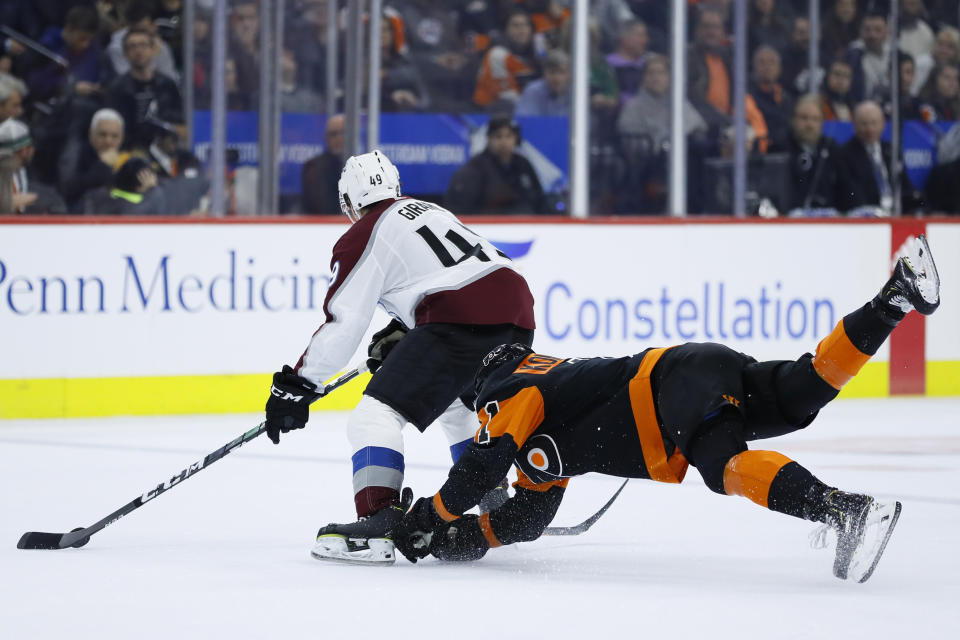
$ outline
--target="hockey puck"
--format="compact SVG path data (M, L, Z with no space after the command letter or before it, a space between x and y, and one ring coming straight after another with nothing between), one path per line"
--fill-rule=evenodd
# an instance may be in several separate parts
M70 547L75 548L80 548L87 544L90 539L90 535L79 540ZM72 533L77 531L81 531L86 527L78 527L70 531Z

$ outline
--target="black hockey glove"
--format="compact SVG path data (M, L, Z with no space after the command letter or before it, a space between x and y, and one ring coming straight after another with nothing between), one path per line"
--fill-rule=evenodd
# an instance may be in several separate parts
M445 524L433 532L430 542L429 549L430 554L441 560L448 561L471 561L481 559L491 547L482 532L478 523L478 515L466 514L460 518Z
M367 365L370 372L375 373L392 350L396 345L406 334L408 330L400 321L394 319L382 329L374 334L368 347L368 356Z
M309 416L309 404L323 395L316 391L316 385L295 373L289 365L284 365L281 371L274 374L272 387L266 405L266 417L267 435L274 444L279 444L280 433L286 433L292 429L299 429L304 428Z
M428 498L419 498L410 510L392 530L391 537L397 550L412 563L416 563L418 559L425 557L430 553L430 540L433 531L446 523L436 512L433 505L433 497Z

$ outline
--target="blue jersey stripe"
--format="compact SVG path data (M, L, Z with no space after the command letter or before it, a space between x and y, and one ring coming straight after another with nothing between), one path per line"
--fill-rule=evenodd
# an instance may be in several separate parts
M403 472L405 468L403 454L395 450L383 447L365 447L357 452L352 456L353 468L354 473L368 466L374 465L394 469L398 471Z

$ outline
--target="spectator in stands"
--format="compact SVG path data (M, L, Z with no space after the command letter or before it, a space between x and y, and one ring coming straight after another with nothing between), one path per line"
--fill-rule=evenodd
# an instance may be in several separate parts
M21 118L23 111L22 105L23 100L27 93L26 85L16 77L6 73L0 72L0 123L10 118Z
M623 23L620 28L618 48L605 58L615 74L620 96L621 103L625 103L636 94L643 81L643 72L644 62L647 55L648 35L646 24L639 20L630 20Z
M938 146L937 164L930 173L925 184L924 200L927 210L935 214L947 214L960 215L960 143L960 123L954 125Z
M840 148L838 159L839 177L837 199L837 209L846 211L865 206L877 207L886 212L890 212L893 205L894 188L891 179L893 174L891 148L889 143L880 141L885 124L883 113L879 105L871 100L857 105L854 111L854 136ZM903 212L911 212L920 205L906 171L900 171L901 202Z
M510 117L494 116L487 124L487 145L485 150L472 158L453 175L445 197L445 206L459 214L545 214L550 212L539 180L530 162L515 151L520 143L520 128Z
M669 62L666 57L655 54L649 54L644 69L643 84L635 96L624 105L617 121L618 132L623 136L632 138L631 142L638 143L653 153L659 153L670 138L672 114L670 92L670 77ZM705 134L707 130L707 125L688 99L684 105L686 135Z
M338 183L344 165L345 135L344 137L346 120L343 114L329 116L326 126L325 135L326 147L323 153L310 159L303 165L301 175L303 212L308 214L335 215L340 213Z
M429 97L423 80L417 67L402 51L402 31L396 30L396 23L384 19L381 23L381 65L380 76L381 110L388 112L423 110L429 105Z
M898 40L898 48L908 53L915 59L925 55L931 56L934 44L934 33L928 22L928 14L923 0L903 0L900 4L900 16L899 20L900 30Z
M259 6L256 0L232 0L229 22L230 30L228 45L228 54L233 58L236 65L238 86L241 93L251 96L257 93L259 86L259 39L260 25Z
M601 50L608 51L615 46L620 28L625 22L637 19L625 0L593 0L589 3L590 16L600 28L599 38L599 46Z
M775 48L767 45L760 45L753 54L753 74L748 90L761 113L767 126L769 143L774 150L785 150L790 128L789 118L793 111L794 103L789 91L785 89L779 81L781 72L781 56Z
M569 8L564 6L565 1L557 0L541 0L530 4L531 18L533 22L535 37L541 42L538 46L545 50L559 47L562 29L568 22L572 14Z
M611 195L615 211L624 213L657 214L664 212L668 193L668 180L667 161L673 111L671 107L669 62L666 57L651 53L647 57L644 67L643 84L634 96L622 108L616 122L620 153L625 161L623 183L630 186L626 189L613 187ZM698 145L708 126L688 100L684 102L684 127L689 140L692 135Z
M832 60L842 58L846 53L850 45L859 35L857 16L857 0L835 0L832 10L824 22L821 33L821 56L826 60Z
M748 13L748 45L750 51L754 51L761 46L769 46L777 49L778 53L785 48L791 37L791 27L782 10L777 5L776 0L751 0Z
M12 213L35 214L44 213L61 214L66 213L66 207L56 190L49 186L41 183L32 174L30 167L35 151L29 128L22 122L14 118L9 118L0 125L0 150L4 155L9 154L12 158Z
M920 100L909 92L913 82L915 73L915 61L911 55L903 51L899 51L898 55L900 75L899 83L900 101L900 120L915 120L923 118ZM892 99L885 107L888 113L892 113Z
M811 86L809 75L809 58L810 30L808 18L800 16L793 19L789 42L781 53L781 64L782 68L780 84L793 94L809 92ZM823 69L821 65L816 71L817 85L822 79Z
M732 74L731 59L725 31L723 17L717 10L705 9L700 12L696 23L694 44L690 45L687 56L688 64L688 96L691 102L711 128L720 128L728 124L732 105L731 80Z
M6 73L10 73L13 68L16 59L27 50L23 44L0 33L0 72ZM6 24L6 16L0 16Z
M224 65L224 77L226 97L226 107L228 111L249 111L257 109L257 93L252 94L244 92L240 89L238 77L238 73L236 61L230 57L226 57ZM208 94L205 104L209 106L210 95Z
M84 213L91 215L167 215L166 196L163 188L159 187L157 176L146 159L139 157L131 157L115 173L110 187L102 187L94 190L85 197Z
M543 63L544 77L529 83L523 91L516 105L516 115L533 116L561 116L568 115L570 111L571 99L570 83L571 79L569 56L561 50L555 49L548 53Z
M98 31L99 21L96 9L84 6L76 6L68 11L63 29L52 25L41 36L40 43L55 53L65 58L70 66L65 70L52 61L32 51L23 54L24 66L29 69L25 78L34 100L45 100L60 94L69 80L71 92L78 96L85 97L100 93L102 85L110 78L108 64L99 45L95 40Z
M914 81L913 90L914 95L918 95L923 100L931 100L934 91L935 79L934 69L946 65L960 65L960 31L953 27L943 27L936 35L932 56L921 56L917 61L916 76Z
M184 121L182 101L176 83L170 78L156 71L153 64L156 48L154 44L155 36L146 30L130 29L123 40L124 51L131 69L112 83L108 92L108 104L122 115L126 126L126 147L146 150L152 142L156 131L155 119L182 128Z
M888 39L887 19L885 15L876 13L865 16L861 24L860 39L852 43L848 49L846 57L853 72L851 91L854 101L873 100L883 103L890 95L890 46Z
M183 43L183 0L159 0L154 13L154 21L156 25L158 37L171 48L178 68L182 67L183 63L182 57Z
M502 42L491 47L482 59L473 98L474 103L478 106L495 111L505 107L512 108L520 93L527 83L540 76L540 69L533 43L533 28L532 21L528 13L522 9L512 9L504 22L505 28Z
M934 84L934 89L929 101L924 104L924 119L929 122L938 121L955 121L960 120L960 69L957 65L945 64L935 69Z
M589 76L588 87L590 98L590 126L591 144L609 148L616 135L616 117L620 107L619 93L615 73L599 49L600 29L593 18L588 18L589 46ZM568 21L562 26L559 38L560 49L567 51L572 50L572 22Z
M124 135L124 124L123 117L113 109L101 109L96 112L90 122L88 138L81 140L72 140L66 147L59 161L60 189L70 210L78 213L82 212L82 197L91 190L109 185L116 169L129 158L129 154L121 151Z
M836 208L837 176L836 158L837 150L835 142L822 134L823 115L819 97L815 95L806 95L797 100L791 123L791 131L788 144L790 175L790 192L784 203L784 209L788 211L796 209Z
M461 112L468 109L474 87L475 79L469 72L469 52L459 31L457 12L445 3L439 3L432 0L408 0L387 7L398 12L406 27L407 44L413 61L421 72L433 108L439 111Z
M279 84L281 109L285 112L317 112L323 110L323 106L321 96L311 89L300 85L297 62L294 53L289 48L284 48L281 55L281 75Z
M852 121L852 111L853 103L850 93L853 72L848 62L844 60L835 60L830 66L827 74L826 81L820 93L821 103L825 119L829 121L841 121L848 122Z
M107 53L116 75L120 76L128 72L130 68L123 46L124 39L129 29L136 29L148 32L154 35L153 43L156 48L154 55L154 66L157 71L178 82L179 76L176 68L173 54L168 44L157 36L158 29L154 21L156 6L153 0L137 0L126 5L124 12L126 27L113 33L107 48Z

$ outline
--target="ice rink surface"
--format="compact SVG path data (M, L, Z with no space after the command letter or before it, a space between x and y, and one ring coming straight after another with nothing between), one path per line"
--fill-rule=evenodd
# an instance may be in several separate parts
M607 514L583 536L548 539L496 550L474 564L448 564L430 560L380 568L322 563L308 556L315 529L331 520L353 520L349 451L344 432L345 414L316 414L307 430L287 434L279 447L260 437L100 533L82 550L24 551L14 547L25 530L62 532L91 524L258 423L260 416L0 421L0 638L485 638L639 638L678 639L813 638L850 639L957 638L960 623L960 399L838 400L805 431L764 443L804 464L827 483L904 502L900 522L873 577L864 585L839 581L831 575L832 550L811 550L807 537L816 525L765 510L743 499L708 492L693 468L681 486L633 480ZM406 431L407 483L420 495L433 493L444 479L450 456L440 431L422 436ZM615 492L618 479L592 475L572 480L554 525L578 524Z

